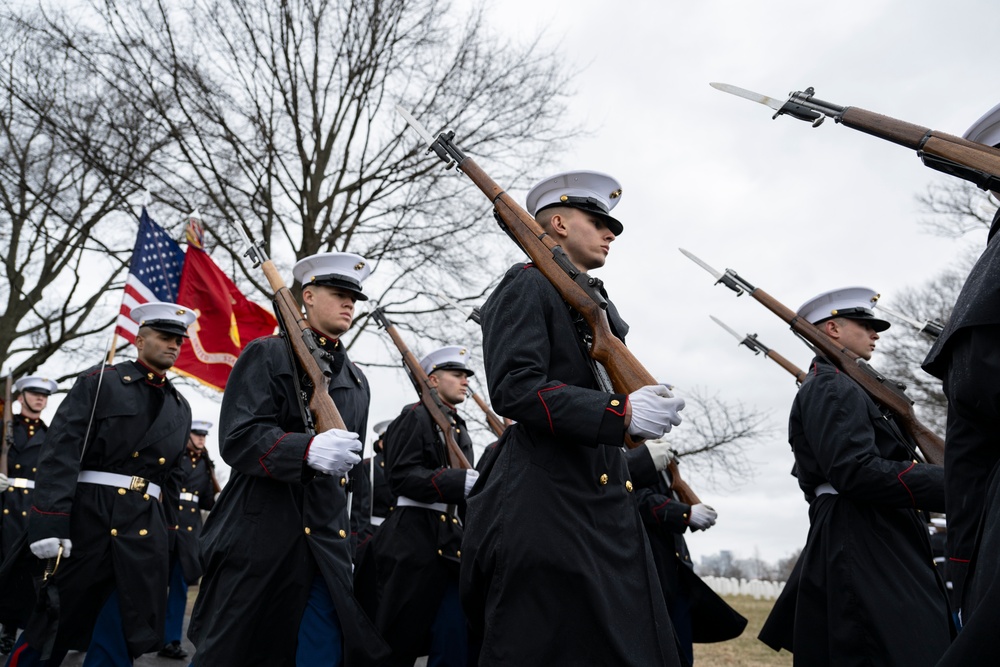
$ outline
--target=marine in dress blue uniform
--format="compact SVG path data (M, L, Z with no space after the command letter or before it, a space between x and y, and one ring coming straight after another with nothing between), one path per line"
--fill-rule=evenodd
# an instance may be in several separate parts
M945 455L948 573L958 592L963 627L940 664L950 666L992 663L1000 653L1000 634L996 630L996 620L1000 612L1000 477L997 473L1000 461L1000 232L1000 211L996 212L988 233L986 248L970 272L944 329L922 365L926 371L943 380L948 409ZM964 135L966 139L996 147L1000 142L1000 104L981 117ZM994 188L993 198L1000 196Z
M197 650L192 663L197 666L237 665L279 667L288 664L315 667L376 662L388 655L388 649L354 597L352 581L353 552L348 504L349 483L363 476L360 434L366 432L370 392L364 373L350 361L339 338L353 323L355 301L366 299L361 287L371 270L366 259L349 253L324 253L301 260L292 271L303 287L302 299L329 377L329 392L349 431L307 432L303 412L313 389L281 337L260 338L247 345L234 367L224 395L220 420L220 451L233 471L204 527L201 542L205 570L188 633Z
M181 660L188 658L188 652L181 647L183 623L187 602L188 585L196 584L202 574L200 549L198 543L202 527L202 512L212 510L215 500L214 465L208 456L205 446L206 438L213 424L204 420L193 420L187 444L187 453L182 464L183 474L178 505L178 522L175 528L176 535L171 553L170 576L164 635L164 647L158 652L158 656Z
M394 652L385 664L392 667L410 666L420 655L429 655L428 664L441 667L463 667L469 662L466 623L458 597L458 580L462 533L461 523L465 499L479 475L477 471L450 468L442 434L422 402L405 406L399 416L389 425L385 437L386 476L392 493L396 498L396 507L371 542L370 555L374 562L377 595L376 624ZM456 425L455 438L467 460L474 461L471 438L455 407L465 400L470 370L468 348L461 346L445 346L425 356L420 363Z
M603 387L581 337L580 319L533 264L517 264L508 271L482 308L485 364L491 403L498 413L513 420L469 498L461 561L462 604L473 631L481 640L480 665L681 665L649 545L640 519L622 449L625 436L656 438L681 421L676 412L684 405L661 385L646 386L630 395L614 393ZM618 181L598 172L566 172L543 180L529 191L526 207L581 271L602 267L622 224L609 214L622 195ZM629 329L610 300L606 311L613 334L623 339Z
M57 411L42 446L26 540L31 549L8 557L0 574L0 586L7 579L12 563L31 554L40 561L61 556L60 564L49 582L59 590L58 624L50 664L57 664L68 650L87 650L86 665L129 665L133 658L161 646L168 571L168 528L176 525L176 506L184 447L191 420L190 407L164 375L176 359L187 330L196 317L190 309L175 304L152 302L133 308L131 315L140 325L136 336L137 360L84 370ZM39 650L47 637L39 615L30 618L7 663L17 667L42 664Z
M933 666L951 642L950 612L945 588L934 564L924 511L942 511L944 503L943 468L918 462L914 443L890 414L824 356L815 357L796 396L789 419L789 439L795 459L794 473L809 505L810 527L804 548L759 637L773 648L791 650L795 665L807 666L872 664L902 667ZM864 360L870 360L880 333L890 326L874 314L873 306L878 296L872 289L858 287L833 290L811 299L798 310L798 315L821 328L826 335Z
M47 427L41 416L49 397L59 387L55 381L38 375L20 377L15 383L14 394L20 406L20 412L14 415L13 444L8 452L8 475L0 474L0 505L2 512L0 519L0 560L10 553L27 528L28 516L31 505L39 454ZM27 618L28 609L27 604L21 613L13 613L3 621L3 630L0 636L0 653L9 655L15 640L18 627L22 627ZM13 591L5 591L5 595L19 595Z

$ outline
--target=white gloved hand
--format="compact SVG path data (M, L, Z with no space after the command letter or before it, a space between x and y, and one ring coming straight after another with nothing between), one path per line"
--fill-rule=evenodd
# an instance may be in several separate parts
M696 529L706 530L715 524L717 517L717 512L712 508L702 503L691 506L689 525Z
M0 473L0 492L6 491L10 484L8 477L4 474Z
M657 384L643 387L629 395L629 401L631 405L632 414L628 431L630 435L648 439L655 439L670 431L672 427L681 423L681 419L678 412L683 409L685 404L683 399L674 397L665 384Z
M71 553L72 544L70 539L61 539L53 537L39 540L30 544L29 547L33 555L41 559L55 558L59 552L59 547L63 546L63 557L69 557Z
M466 475L464 483L464 496L468 497L475 483L479 477L479 472L476 470L471 468L466 470Z
M315 435L309 446L306 461L308 466L320 472L335 476L343 475L362 460L360 455L363 445L357 433L339 429L331 429Z
M647 441L645 445L657 472L662 471L666 469L672 458L672 453L668 443L657 440L652 441Z

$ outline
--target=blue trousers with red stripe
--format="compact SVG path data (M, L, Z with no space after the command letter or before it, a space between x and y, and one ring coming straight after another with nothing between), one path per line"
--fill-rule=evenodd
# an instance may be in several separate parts
M96 621L92 638L82 667L129 667L134 663L128 653L122 618L120 611L117 592L114 591L102 608ZM60 665L68 651L56 652L47 660L42 660L40 651L27 643L22 632L6 663L6 667L45 667Z

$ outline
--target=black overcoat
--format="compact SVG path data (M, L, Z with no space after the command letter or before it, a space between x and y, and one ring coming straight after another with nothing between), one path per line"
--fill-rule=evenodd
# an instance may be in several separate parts
M950 666L969 665L1000 652L1000 634L996 630L996 620L1000 612L1000 474L1000 330L1000 233L1000 214L998 210L989 234L987 248L974 267L961 292L946 327L924 362L924 369L944 380L944 390L949 403L946 443L946 479L949 571L957 587L961 584L967 566L968 576L961 599L963 628L939 664Z
M8 468L11 485L6 491L0 494L0 505L3 509L0 524L0 560L17 551L19 542L27 529L29 512L33 501L34 490L29 488L25 480L34 481L41 447L47 426L41 419L29 419L19 415L14 415L14 443L8 453ZM0 620L6 625L23 625L30 613L35 594L31 576L37 565L32 558L21 559L22 572L8 576L9 585L0 593Z
M307 449L312 438L305 430L292 375L298 373L281 336L254 340L242 352L227 383L220 416L221 455L233 471L205 525L201 541L204 571L188 634L197 649L195 664L210 667L218 665L294 665L299 624L315 577L322 576L333 599L343 632L346 665L358 664L367 658L387 655L388 649L352 594L352 550L346 478L321 475L306 465ZM363 435L366 431L370 391L365 375L344 356L330 381L329 391L349 430ZM350 477L365 474L360 465L350 472ZM300 375L308 395L312 392Z
M663 594L683 652L689 661L693 661L692 643L708 643L724 641L738 637L746 627L748 621L732 608L695 574L689 551L683 533L689 529L691 506L678 500L662 474L656 471L651 458L644 446L626 453L633 482L640 487L636 493L642 519L648 536Z
M568 306L539 271L530 264L512 267L482 309L485 363L491 401L497 412L516 421L502 435L495 455L469 497L461 563L461 588L464 608L474 632L482 636L481 665L679 665L673 633L637 507L622 450L627 396L599 390ZM617 335L622 338L627 328L611 304L607 312Z
M176 507L181 470L180 465L192 419L189 404L166 379L160 378L138 362L130 361L84 371L58 409L43 443L36 478L36 487L25 544L51 537L72 539L72 554L62 562L52 580L59 590L60 616L54 649L87 650L98 612L114 589L118 592L128 650L133 657L162 646L169 563L168 528L176 524ZM86 470L142 477L162 487L162 501L147 493L76 481L79 473ZM93 420L83 453L82 448L93 408ZM26 548L16 557L33 558Z
M876 665L911 667L934 664L951 641L950 613L944 587L933 562L924 512L943 510L943 468L915 462L912 442L860 387L826 359L817 356L794 401L789 422L789 438L795 457L795 474L809 504L810 529L796 567L759 636L769 646L793 651L795 665ZM826 482L840 493L815 495L815 489Z
M14 415L14 442L8 453L8 474L11 484L6 491L0 494L0 505L3 509L0 519L0 556L6 556L26 529L28 522L28 516L33 499L33 491L19 480L34 480L39 457L47 426L41 419L30 419L20 415Z
M376 625L396 654L402 657L427 655L430 630L443 595L450 581L457 582L462 530L458 516L420 507L397 505L370 543L370 557L374 559L377 596ZM450 468L440 432L424 406L418 403L407 406L389 426L384 437L386 475L392 495L424 503L443 503L450 506L464 506L465 471ZM451 412L456 424L456 439L466 458L473 463L472 443L463 420L457 413Z
M202 575L201 558L199 540L203 524L201 511L210 511L216 502L210 469L211 462L204 456L192 457L189 453L183 457L181 466L183 473L178 504L178 521L176 525L176 538L174 546L174 555L180 562L185 581L190 585L195 584Z
M953 598L957 606L962 606L962 595L981 517L986 501L987 480L1000 461L1000 378L996 372L1000 362L1000 236L1000 211L997 211L989 234L987 246L966 280L944 329L925 359L923 369L943 381L943 389L948 401L948 412L945 455L948 576L954 587Z

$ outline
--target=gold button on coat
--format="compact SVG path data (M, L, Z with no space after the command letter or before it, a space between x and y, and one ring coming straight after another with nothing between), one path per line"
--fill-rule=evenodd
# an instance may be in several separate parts
M445 514L441 514L439 517L441 522L445 522L447 521L447 517Z
M193 527L191 526L187 526L187 530L189 531L193 531Z
M158 459L158 463L161 465L165 464L166 463L166 459L161 457L161 458Z
M608 482L608 475L605 473L600 476L599 481L601 485L606 485Z
M612 407L616 407L620 405L620 401L617 399L613 399L609 402Z
M633 486L630 480L626 480L625 487L628 493L633 491Z
M139 456L139 452L135 451L132 455L133 458L137 458Z
M309 528L308 526L304 528L304 530L305 534L309 535L311 532L310 526Z
M346 538L347 536L346 530L342 529L339 532L339 536L342 538Z
M345 486L347 481L346 478L342 477L340 479L340 486Z
M144 536L148 534L148 530L146 529L140 529L139 531L139 535L142 536Z
M120 495L124 495L127 493L126 489L122 488L119 488L118 490L118 494Z
M110 530L112 536L117 536L117 530L113 528Z

